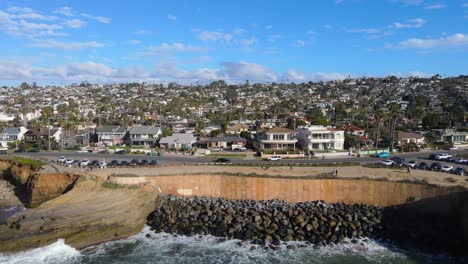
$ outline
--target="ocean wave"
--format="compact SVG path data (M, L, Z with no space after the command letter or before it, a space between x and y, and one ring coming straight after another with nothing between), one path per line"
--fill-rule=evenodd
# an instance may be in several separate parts
M0 263L27 263L50 264L61 263L84 264L107 263L125 264L130 263L218 263L222 264L237 263L369 263L456 263L456 261L444 256L436 256L426 255L412 251L406 251L384 243L366 238L347 240L342 243L323 246L316 246L300 242L293 242L285 243L273 250L237 240L227 240L208 235L190 237L153 232L146 226L140 233L125 239L104 243L79 251L65 244L63 238L51 245L10 255L0 255Z

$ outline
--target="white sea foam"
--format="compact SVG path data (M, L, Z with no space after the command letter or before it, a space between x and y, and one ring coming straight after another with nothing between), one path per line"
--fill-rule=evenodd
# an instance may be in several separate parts
M300 242L291 242L280 246L279 250L275 251L257 246L255 250L251 250L252 244L242 243L238 240L224 240L209 235L189 237L183 236L177 236L165 233L154 234L149 227L145 227L139 234L120 240L89 247L79 252L71 247L65 245L62 239L52 245L12 255L0 255L0 263L63 263L82 264L105 263L121 264L132 263L215 263L225 264L234 263L380 263L399 263L403 264L422 263L457 263L457 261L446 257L438 257L420 254L404 250L366 238L358 239L352 243L350 239L336 245L320 246L315 246ZM286 245L295 245L297 249L288 249Z
M17 264L51 264L68 263L72 262L80 257L80 252L72 247L65 244L64 239L58 239L55 243L42 247L26 251L20 252L13 254L6 254L0 253L0 263Z

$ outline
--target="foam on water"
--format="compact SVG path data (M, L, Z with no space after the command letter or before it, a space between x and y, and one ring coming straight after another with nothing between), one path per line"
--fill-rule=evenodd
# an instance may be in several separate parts
M79 251L70 246L66 245L63 239L59 239L58 241L52 244L42 247L34 249L28 251L20 252L13 254L4 254L0 253L0 263L17 264L40 264L44 263L51 264L67 263L72 262L79 259L80 255L81 255Z
M413 263L457 263L457 260L442 256L436 256L426 255L400 249L370 239L359 239L357 243L353 243L349 240L336 245L322 246L307 245L299 242L288 243L297 246L297 249L287 249L287 245L282 245L278 251L261 249L250 250L252 244L243 244L238 240L224 240L211 236L198 236L194 237L178 236L163 233L155 234L146 227L141 233L126 239L105 243L87 248L79 252L63 243L62 239L52 245L12 255L0 256L0 263L71 263L75 264L114 263L120 264L133 263L220 263L224 264L233 263L400 263L404 264ZM152 234L149 238L145 234Z

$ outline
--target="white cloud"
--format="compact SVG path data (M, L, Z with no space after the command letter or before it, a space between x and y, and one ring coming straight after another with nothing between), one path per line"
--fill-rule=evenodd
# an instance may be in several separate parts
M58 41L54 39L48 39L44 40L35 40L31 45L32 47L47 48L54 48L66 50L80 50L88 48L101 48L106 46L106 44L97 42L96 41L80 42L64 42Z
M138 30L134 32L133 33L133 34L138 35L151 35L152 33L151 31L147 30L140 29L142 30Z
M426 24L428 22L425 20L420 18L417 18L413 19L407 20L403 22L397 22L393 23L390 27L399 29L404 28L419 28Z
M201 51L204 49L202 47L187 45L183 43L174 43L170 44L166 43L162 43L161 45L155 46L151 46L148 48L150 51L157 52L196 52Z
M241 28L237 28L233 30L233 33L236 35L241 35L245 33L245 30Z
M423 8L426 9L431 10L442 9L446 7L446 5L444 4L430 4L432 5L427 5Z
M178 18L174 15L170 14L168 14L167 18L170 20L174 20L174 21Z
M269 30L273 28L273 26L272 25L268 25L264 27L266 28L264 29Z
M277 34L273 35L268 36L268 41L270 42L274 42L282 37L281 35Z
M328 24L327 24L323 26L324 28L329 30L333 29L333 26Z
M463 4L462 5L463 8L468 8L468 3L465 3Z
M257 41L258 40L254 37L250 37L252 38L244 38L240 40L240 44L244 46L250 46L254 45Z
M360 33L375 34L380 32L380 30L379 29L371 28L358 28L356 29L351 29L347 30L347 32L352 33Z
M468 47L468 35L466 35L461 33L457 33L452 35L435 39L429 39L411 38L402 42L398 43L398 47L405 49L430 49L434 48L453 47Z
M130 40L126 42L127 44L136 45L141 43L141 41L139 40L134 39Z
M74 13L72 12L72 8L68 7L69 6L65 6L61 7L55 10L54 13L60 14L66 16L74 16Z
M65 23L68 27L73 28L80 28L86 25L88 23L84 21L79 19L72 19L70 20L66 20Z
M14 7L10 7L5 10L12 13L33 13L34 11L34 10L30 8L24 7L12 6Z
M306 43L302 40L296 40L296 41L293 45L293 46L298 47L303 47L305 44Z
M204 41L215 41L222 40L229 41L232 39L232 35L231 34L227 34L217 31L202 31L198 36L198 38Z
M291 82L298 82L319 81L341 80L342 80L346 78L347 75L342 74L338 73L328 73L320 72L312 73L308 74L294 69L290 69L283 74L281 79L284 81Z
M101 23L108 24L110 23L112 19L107 17L100 16L96 16L84 13L80 14L81 16L95 20Z

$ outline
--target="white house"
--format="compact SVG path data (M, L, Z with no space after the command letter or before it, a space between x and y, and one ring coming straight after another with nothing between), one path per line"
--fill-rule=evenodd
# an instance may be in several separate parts
M338 130L335 128L330 127L326 127L319 125L312 125L314 126L299 127L297 130L297 136L299 144L303 149L314 150L344 150L344 130Z
M191 149L192 147L197 141L193 134L177 133L175 133L171 136L165 137L161 139L159 143L162 148L171 149L181 150L182 149Z
M297 142L296 135L295 131L285 128L276 127L268 130L257 131L257 139L260 149L295 149L295 145Z
M28 130L23 126L19 126L21 127L8 127L4 129L0 135L0 147L7 147L8 143L10 142L14 142L19 141L23 139L24 135Z
M397 137L397 142L399 146L410 143L414 143L418 145L426 144L425 143L425 137L421 134L414 132L398 132Z
M124 140L125 135L126 136L127 132L127 128L122 126L104 126L97 129L96 132L98 140L98 145L104 145L111 146L119 144L123 144Z
M129 129L129 135L130 135L128 140L131 145L134 146L154 146L158 138L162 133L161 129L160 127L144 126L136 126Z

